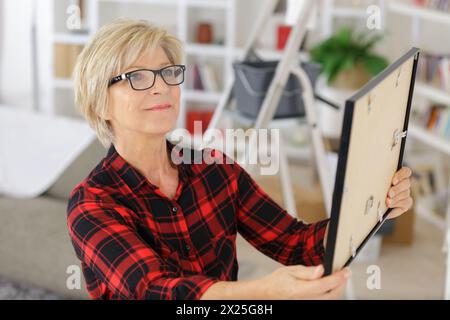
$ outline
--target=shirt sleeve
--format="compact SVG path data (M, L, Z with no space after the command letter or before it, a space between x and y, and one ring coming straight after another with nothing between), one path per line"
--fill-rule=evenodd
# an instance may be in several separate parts
M261 252L275 260L285 265L295 265L299 264L308 266L322 264L324 255L324 248L323 243L327 225L329 219L310 224L306 224L293 217L266 194L266 193L237 162L234 162L235 169L237 176L237 208L238 230L243 237Z
M68 222L69 234L77 256L103 283L114 295L123 299L199 299L202 295L217 279L201 275L181 277L168 269L163 260L138 234L128 218L131 214L127 208L118 205L92 199L73 200L81 198L82 191L76 191L79 193L72 196L68 209Z

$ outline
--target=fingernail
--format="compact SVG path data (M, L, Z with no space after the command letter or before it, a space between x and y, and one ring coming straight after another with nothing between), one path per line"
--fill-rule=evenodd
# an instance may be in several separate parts
M393 197L395 193L392 191L390 193L389 191L389 196L392 197Z
M344 272L344 277L347 279L351 277L352 273L350 269L346 269L345 274Z

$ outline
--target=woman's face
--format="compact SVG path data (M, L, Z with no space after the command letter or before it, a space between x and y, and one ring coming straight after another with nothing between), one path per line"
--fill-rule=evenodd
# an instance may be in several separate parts
M139 91L132 89L128 80L122 80L109 87L109 98L108 115L106 120L110 121L114 135L118 139L123 131L129 133L133 132L156 135L166 134L172 130L175 126L179 111L180 85L171 86L167 85L163 80L160 75L157 75L153 86L147 90ZM151 54L145 54L124 72L128 72L142 68L156 70L168 65L172 64L167 57L163 49L159 47ZM153 108L158 105L165 105L167 104L171 106L167 108Z

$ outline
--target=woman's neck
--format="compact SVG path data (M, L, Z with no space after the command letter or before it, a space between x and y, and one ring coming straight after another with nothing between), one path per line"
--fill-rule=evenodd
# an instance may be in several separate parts
M136 136L123 139L116 139L114 146L119 155L135 168L149 180L156 185L159 186L161 181L170 174L173 169L172 163L169 157L167 149L167 143L165 135L151 136L145 135L147 136Z

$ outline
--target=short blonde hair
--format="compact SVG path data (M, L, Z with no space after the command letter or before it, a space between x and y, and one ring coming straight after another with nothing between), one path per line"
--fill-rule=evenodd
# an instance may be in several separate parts
M111 78L122 73L136 61L146 52L151 52L159 46L164 50L170 62L174 64L180 64L182 60L182 42L165 29L153 25L145 21L139 21L124 19L118 19L101 27L92 40L84 47L77 60L74 70L74 81L75 103L88 122L91 127L96 133L101 143L106 147L115 141L110 125L105 118L108 105L108 84Z

